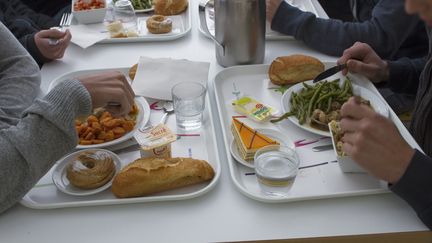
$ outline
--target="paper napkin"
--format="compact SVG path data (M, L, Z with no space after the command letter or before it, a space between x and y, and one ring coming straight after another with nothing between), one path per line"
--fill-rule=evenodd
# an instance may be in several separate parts
M140 57L135 78L132 84L132 87L136 95L140 95L145 97L162 100L172 100L171 89L176 83L187 81L192 82L198 82L206 86L208 78L209 67L210 63L204 62L196 62L183 59L159 58Z
M86 48L104 39L108 38L108 35L105 28L104 24L100 23L96 24L78 25L70 25L69 29L72 35L71 43L72 42L81 47L85 49Z

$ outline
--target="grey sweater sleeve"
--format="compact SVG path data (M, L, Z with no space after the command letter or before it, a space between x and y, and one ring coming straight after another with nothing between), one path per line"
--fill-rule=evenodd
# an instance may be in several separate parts
M406 201L416 212L418 216L429 229L432 229L432 178L430 174L432 170L432 159L429 157L416 150L414 157L412 159L410 164L401 179L395 184L390 187L392 191Z
M413 15L408 15L405 13L403 0L381 0L375 7L372 12L372 19L362 22L344 22L334 19L323 19L317 18L314 14L302 11L297 8L291 6L284 1L279 7L271 23L271 28L282 33L293 36L297 39L303 41L306 45L319 51L331 55L338 56L342 55L343 51L351 46L357 41L368 43L383 58L389 58L395 55L402 44L414 31L418 27L419 21L418 17Z
M40 82L40 76L39 69L33 59L17 41L15 38L1 22L0 25L0 36L3 44L0 47L0 129L6 128L12 125L17 125L23 111L30 106L38 94Z
M91 109L91 96L78 80L70 80L63 82L56 87L42 99L34 101L36 87L39 87L40 79L37 66L12 35L0 23L0 38L2 42L0 57L0 103L4 119L1 120L0 137L0 212L4 211L22 198L29 189L45 174L55 161L75 147L77 143L77 137L74 127L74 118L81 114L88 114Z

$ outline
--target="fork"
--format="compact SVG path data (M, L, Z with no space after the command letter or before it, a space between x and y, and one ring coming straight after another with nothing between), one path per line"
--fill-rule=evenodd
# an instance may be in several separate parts
M174 109L173 104L171 101L166 101L163 105L163 109L164 113L159 123L157 124L165 124L167 116L173 113L174 113ZM152 128L156 126L154 125L150 123L151 124L141 127L139 130L144 133L148 131Z
M72 19L72 17L71 13L63 13L58 27L52 27L49 29L56 29L63 32L65 27L69 27L71 23ZM59 41L58 39L50 39L49 42L50 45L57 45Z

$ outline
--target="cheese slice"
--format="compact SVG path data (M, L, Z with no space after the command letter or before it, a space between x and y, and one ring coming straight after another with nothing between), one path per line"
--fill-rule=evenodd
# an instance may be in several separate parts
M255 130L245 124L237 119L233 117L231 128L238 150L244 160L252 160L257 150L263 147L270 145L279 145L278 142Z

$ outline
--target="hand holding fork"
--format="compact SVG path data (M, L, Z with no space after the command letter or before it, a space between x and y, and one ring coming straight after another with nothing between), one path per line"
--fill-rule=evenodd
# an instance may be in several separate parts
M63 31L63 28L70 25L71 17L71 13L65 13L61 20L60 27L54 27L48 30L44 30L37 32L34 36L34 41L39 51L45 59L52 60L62 58L66 49L69 44L72 37L69 30Z

